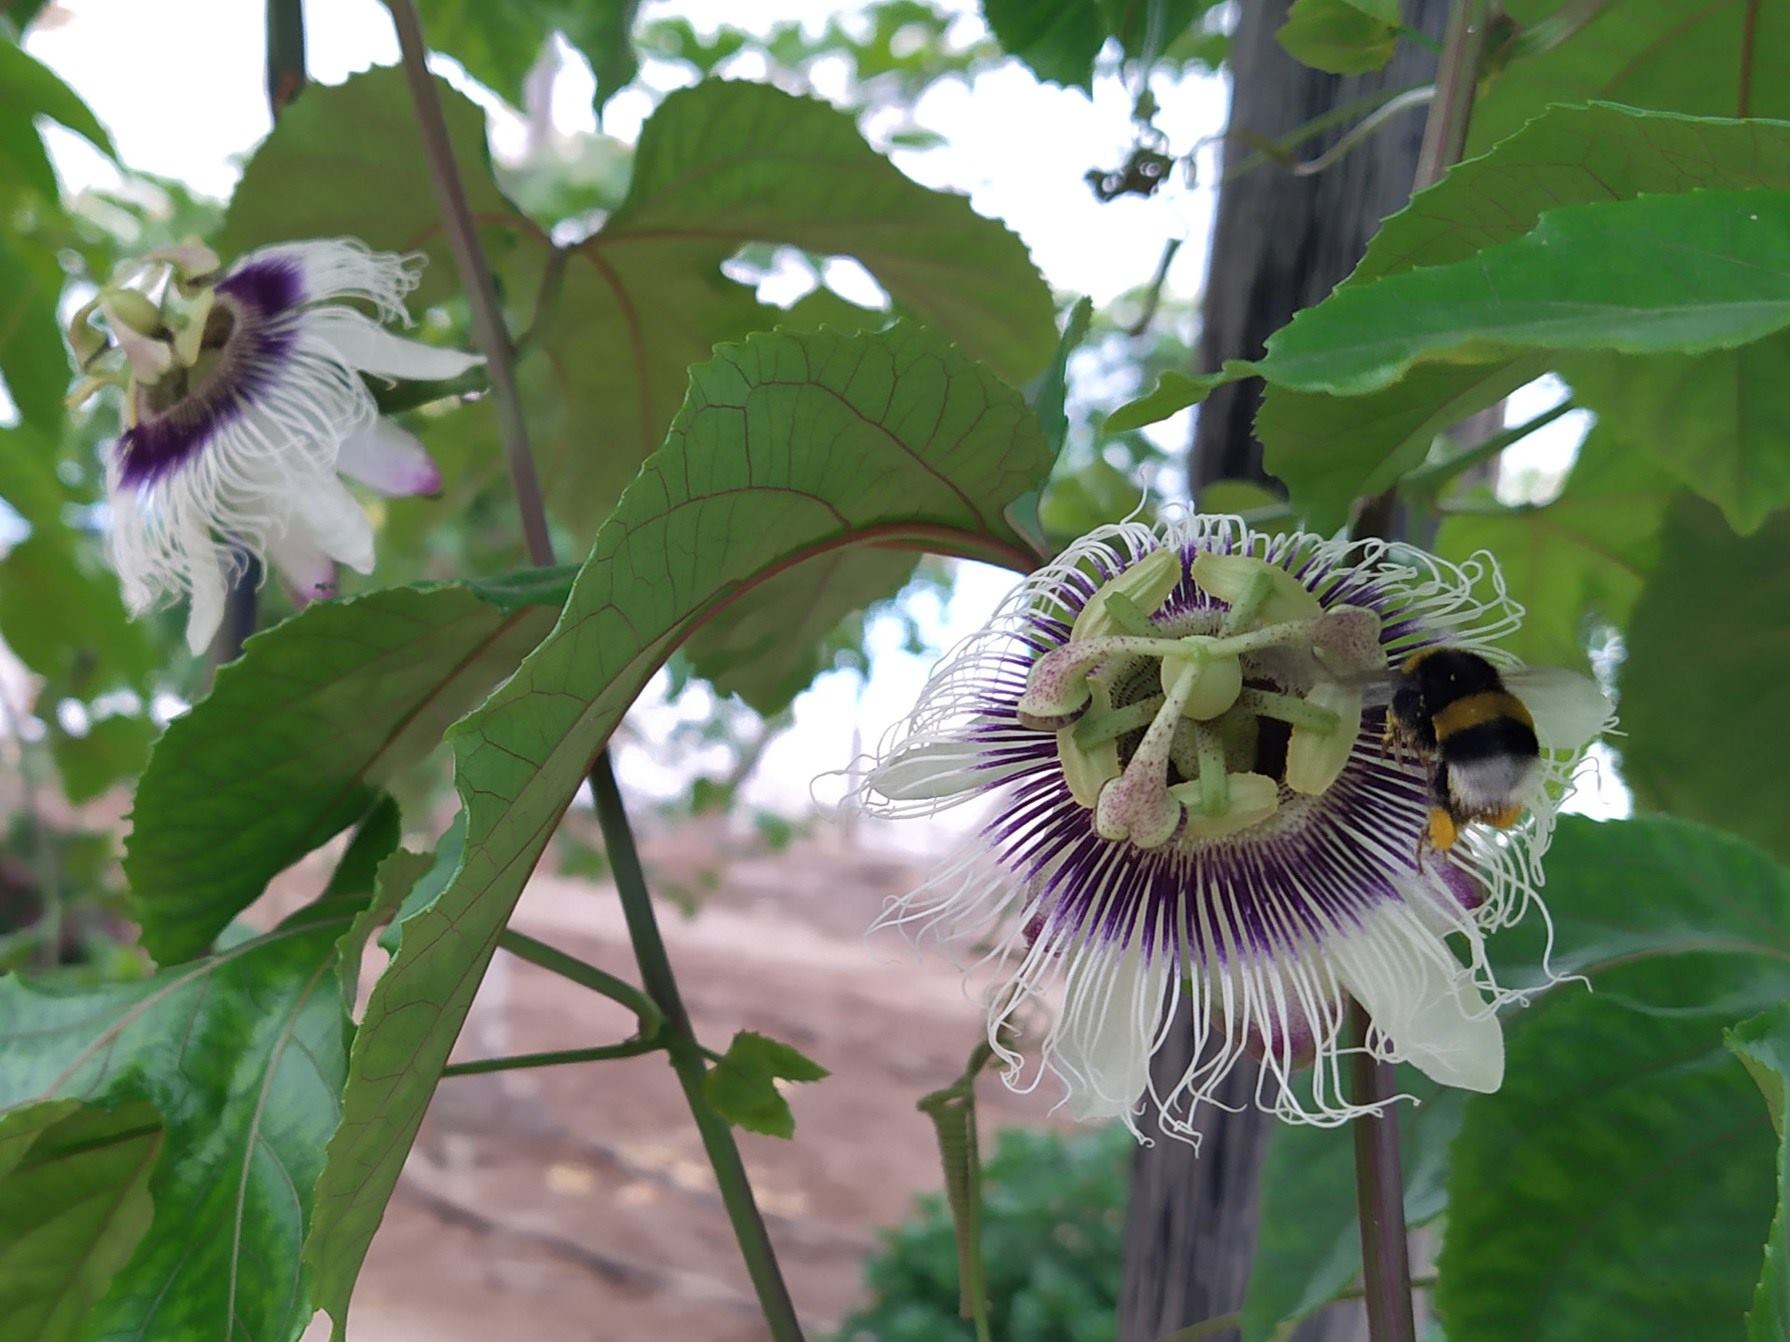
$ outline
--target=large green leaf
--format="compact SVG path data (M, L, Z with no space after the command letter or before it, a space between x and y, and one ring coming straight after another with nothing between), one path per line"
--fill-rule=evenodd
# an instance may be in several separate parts
M1353 1141L1350 1129L1289 1125L1275 1129L1262 1169L1259 1229L1241 1321L1244 1342L1274 1342L1290 1323L1305 1318L1334 1299L1361 1275L1361 1257ZM1407 1224L1427 1224L1444 1210L1448 1149L1459 1128L1466 1092L1441 1087L1408 1067L1402 1067L1398 1090L1417 1097L1419 1104L1399 1106Z
M719 268L741 245L755 241L793 245L814 253L852 255L864 264L903 310L925 321L1010 382L1018 383L1043 368L1056 341L1054 303L1021 242L1001 225L977 215L963 197L922 189L868 147L846 113L757 83L710 82L669 95L643 129L627 199L600 231L573 251L560 293L541 332L542 357L524 365L524 383L537 414L545 478L563 516L585 524L601 518L660 441L685 390L687 368L706 359L715 343L779 323L780 315L722 276Z
M178 1337L184 1342L295 1338L309 1316L299 1258L325 1143L337 1124L349 1030L338 981L338 942L366 901L353 898L312 905L275 931L198 962L172 967L142 981L84 987L47 980L0 978L0 1110L66 1098L104 1106L153 1106L165 1125L166 1145L147 1186L155 1218L109 1289L72 1335L84 1339Z
M1790 191L1713 191L1570 206L1546 213L1528 234L1453 264L1410 270L1359 286L1345 285L1269 339L1259 371L1273 381L1298 389L1354 395L1386 388L1424 362L1488 364L1528 351L1608 351L1626 354L1694 353L1737 347L1790 325Z
M0 1116L0 1342L72 1342L82 1336L87 1317L150 1226L153 1209L147 1186L162 1144L162 1124L153 1106L139 1100L108 1110L67 1098L10 1108Z
M258 246L304 238L351 236L376 248L423 255L427 261L413 299L420 304L438 303L459 290L453 258L440 224L434 189L402 69L385 67L357 75L336 86L313 85L293 101L246 164L215 244L227 259ZM549 248L547 237L504 199L491 177L482 110L439 78L434 82L467 201L507 297L519 304L532 304Z
M440 895L402 911L398 949L372 995L354 1050L342 1128L331 1145L307 1259L340 1333L354 1279L470 1001L521 889L590 765L639 688L702 618L754 584L799 562L853 543L905 544L1029 567L1030 553L1002 519L1004 505L1034 486L1049 464L1035 418L1017 394L960 354L910 326L872 335L770 333L724 349L692 373L690 394L662 450L654 455L600 534L557 627L499 694L452 733L466 826L465 853Z
M1773 1155L1770 1126L1746 1072L1722 1047L1720 1025L1707 1019L1638 1013L1608 998L1587 996L1559 1002L1512 1039L1503 1090L1470 1102L1454 1155L1437 1303L1452 1342L1596 1342L1613 1337L1642 1342L1737 1336L1757 1278L1759 1248L1771 1215Z
M1365 395L1345 397L1269 385L1253 426L1265 446L1271 472L1285 484L1298 514L1315 530L1329 534L1347 522L1352 500L1386 490L1426 460L1435 438L1456 423L1494 403L1546 371L1546 360L1529 354L1509 361L1470 365L1442 363L1419 365L1391 387Z
M982 0L983 17L1003 50L1026 64L1040 80L1090 91L1094 61L1107 37L1106 26L1095 0Z
M1790 1005L1782 1005L1738 1025L1727 1036L1728 1045L1759 1083L1778 1138L1778 1209L1773 1219L1763 1268L1748 1319L1748 1342L1782 1342L1790 1333L1790 1248L1786 1241L1786 1208L1790 1203L1790 1142L1785 1139L1785 1115L1790 1092Z
M1663 532L1658 563L1631 616L1621 681L1623 721L1629 735L1622 743L1625 776L1641 802L1745 835L1782 857L1790 857L1782 796L1770 782L1782 772L1779 745L1790 733L1790 622L1790 513L1781 512L1750 537L1736 538L1713 508L1687 498L1672 510Z
M1565 982L1513 1019L1505 1083L1497 1094L1471 1096L1453 1153L1438 1303L1453 1342L1489 1342L1517 1337L1544 1342L1739 1336L1739 1318L1751 1300L1772 1197L1773 1143L1765 1111L1744 1071L1723 1047L1723 1025L1790 995L1790 875L1749 844L1693 825L1659 819L1600 824L1564 819L1547 862L1557 972L1586 974L1591 988ZM1532 963L1549 934L1534 916L1493 942L1494 952Z
M1585 441L1560 497L1547 505L1452 513L1442 522L1435 548L1444 558L1459 561L1484 548L1497 557L1509 591L1526 608L1522 626L1505 645L1529 662L1542 665L1583 666L1590 627L1596 620L1622 627L1656 562L1660 529L1678 484L1640 447L1618 439L1600 424Z
M430 45L457 58L470 74L518 107L524 106L523 82L551 34L557 30L590 58L597 83L595 104L598 110L637 73L637 62L630 36L639 0L513 0L500 6L484 0L421 0L419 7Z
M1589 15L1591 20L1551 50L1521 57L1493 79L1474 107L1469 152L1476 153L1512 134L1550 104L1604 99L1637 107L1710 116L1790 118L1790 11L1758 0L1627 0L1594 8L1563 0L1517 0L1507 7L1512 18L1530 32L1550 18L1559 21Z
M55 313L63 276L53 257L36 250L20 250L17 238L0 229L0 374L24 424L54 434L61 424L64 412L63 397L71 377Z
M0 120L29 122L35 116L44 116L81 135L108 157L115 155L107 133L80 97L50 69L27 53L15 43L0 35ZM56 198L53 179L47 197L53 202Z
M1544 955L1557 975L1586 975L1598 1009L1700 1020L1699 1056L1720 1073L1720 1025L1790 991L1790 877L1748 845L1696 826L1658 819L1605 825L1570 816L1562 820L1548 862L1551 921L1534 914L1489 942L1507 986L1545 985ZM1272 1338L1286 1321L1304 1317L1345 1288L1360 1270L1348 1134L1295 1127L1278 1132L1264 1169L1263 1223L1242 1324L1248 1340ZM1452 1148L1471 1170L1496 1172L1496 1161L1452 1143L1460 1126L1462 1107L1501 1106L1502 1096L1469 1097L1408 1075L1400 1089L1427 1098L1423 1108L1400 1113L1406 1144L1407 1216L1419 1224L1449 1206L1451 1238L1457 1218L1445 1189ZM1561 1009L1575 1013L1589 990L1570 980L1546 989L1539 1006L1504 1013L1511 1052L1505 1092L1531 1067L1524 1039ZM1557 1112L1548 1140L1559 1145L1597 1141L1596 1119L1579 1132L1573 1077L1550 1074L1545 1084L1565 1090L1534 1104ZM1507 1206L1493 1252L1507 1253L1532 1208ZM1470 1337L1596 1338L1602 1334L1529 1332L1527 1321ZM1473 1257L1482 1221L1495 1215L1480 1201L1458 1253ZM1588 1216L1607 1214L1595 1182L1584 1201ZM1535 1290L1527 1283L1511 1287L1513 1310ZM1610 1261L1609 1239L1592 1235L1593 1254ZM1481 1199L1497 1195L1497 1188L1474 1183L1468 1195ZM1579 1039L1588 1059L1598 1050Z
M690 637L685 649L693 668L722 694L735 694L759 713L769 716L782 710L824 670L831 666L839 649L832 637L850 617L898 594L913 574L917 560L911 551L862 548L827 554L747 591Z
M550 509L591 534L661 439L684 392L688 367L708 358L715 344L779 324L783 315L722 274L722 264L749 242L782 244L860 259L902 309L920 317L1011 382L1042 369L1056 340L1051 296L1020 241L1000 224L976 215L965 198L920 187L871 150L845 112L762 85L715 80L668 96L642 131L627 199L600 231L573 249L548 294L519 371ZM430 259L419 298L438 301L456 288L401 71L375 70L340 85L308 90L253 157L231 205L222 241L226 250L303 236L354 235L381 249L423 251ZM546 236L507 204L492 184L478 109L438 83L456 158L518 330L534 322L549 250Z
M121 600L117 577L100 562L98 546L69 523L75 500L56 474L56 443L51 437L22 428L0 429L0 497L30 526L30 535L0 559L0 632L17 656L61 691L87 698L121 686L145 690L158 661L145 625L131 621Z
M1356 74L1380 69L1391 59L1396 49L1401 27L1397 0L1295 0L1283 25L1276 32L1277 41L1294 59L1314 68L1336 74Z
M568 571L552 570L514 581L380 590L358 598L314 604L292 619L248 641L242 659L221 669L211 694L168 728L139 784L125 864L144 944L163 964L195 955L284 868L368 811L382 782L438 745L446 726L478 703L546 633L566 590Z
M1562 368L1580 402L1595 410L1601 423L1652 457L1677 480L1719 506L1734 529L1748 533L1760 527L1773 511L1790 504L1790 333L1781 332L1736 349L1700 355L1576 359Z
M1523 237L1547 211L1561 206L1715 188L1790 187L1790 125L1654 113L1603 104L1550 108L1485 154L1455 165L1439 183L1419 193L1377 233L1345 289L1418 267L1462 262L1484 248ZM1508 364L1430 365L1416 369L1402 381L1370 396L1342 398L1269 385L1256 426L1273 468L1314 522L1326 529L1340 522L1350 498L1376 492L1422 461L1437 431L1486 406L1542 369L1531 355ZM1722 426L1736 416L1718 412L1712 425L1704 416L1672 415L1672 433L1655 426L1643 439L1667 458L1686 459L1718 448ZM1574 366L1622 383L1594 401L1599 413L1620 414L1630 394L1646 395L1651 360L1580 356ZM1724 374L1725 362L1746 357L1740 352L1699 356L1711 376L1699 392L1706 400L1739 383Z

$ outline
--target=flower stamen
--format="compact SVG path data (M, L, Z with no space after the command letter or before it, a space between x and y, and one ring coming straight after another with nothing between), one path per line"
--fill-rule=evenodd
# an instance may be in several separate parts
M1141 849L1159 847L1172 839L1185 813L1181 801L1169 793L1167 777L1172 742L1179 721L1201 673L1200 663L1190 662L1180 671L1123 772L1101 790L1095 817L1096 828L1103 837L1115 840L1128 839Z

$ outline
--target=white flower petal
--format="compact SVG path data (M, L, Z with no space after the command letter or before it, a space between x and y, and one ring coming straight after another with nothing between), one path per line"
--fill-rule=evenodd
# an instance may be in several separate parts
M279 572L300 608L312 601L334 596L337 586L337 567L334 561L322 550L304 527L290 524L284 532L268 540L267 561Z
M436 381L456 377L485 362L481 356L433 346L390 334L370 318L346 308L329 308L307 313L304 319L307 329L334 349L344 362L366 373L403 380Z
M301 484L289 500L293 528L308 532L310 540L333 559L361 573L371 572L374 560L374 543L371 523L359 504L334 475Z
M1439 1083L1479 1092L1497 1091L1505 1069L1502 1029L1469 971L1457 962L1444 944L1395 905L1365 915L1359 928L1335 937L1326 947L1341 980L1392 1046L1393 1053Z
M190 651L196 656L204 654L214 638L223 618L227 590L224 569L217 561L215 549L208 543L196 553L189 551L188 577L190 582L191 600L186 631L186 641Z
M1531 713L1538 738L1545 747L1573 751L1581 750L1614 724L1613 703L1587 675L1554 667L1526 667L1507 673L1506 683Z
M385 419L376 419L371 424L351 432L342 442L336 462L339 471L386 495L395 496L427 495L438 492L442 483L440 470L420 441L413 435Z
M1084 949L1067 975L1063 1012L1054 1037L1054 1068L1069 1086L1067 1106L1074 1117L1082 1121L1118 1117L1131 1121L1150 1082L1150 1062L1161 1039L1163 1007L1169 981L1169 958L1158 953L1148 965L1135 939L1121 954L1105 947Z

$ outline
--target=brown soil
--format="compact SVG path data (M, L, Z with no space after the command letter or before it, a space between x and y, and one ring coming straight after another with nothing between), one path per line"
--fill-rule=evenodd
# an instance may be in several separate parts
M627 1342L650 1339L751 1342L767 1337L679 1087L662 1056L444 1081L360 1277L351 1315L351 1342L470 1342L511 1335L570 1342ZM693 918L662 909L665 937L700 1038L721 1048L736 1029L758 1029L795 1045L832 1070L829 1080L788 1091L799 1129L792 1143L743 1133L739 1140L797 1304L813 1335L822 1337L862 1300L861 1265L879 1227L895 1223L940 1180L931 1129L914 1100L955 1078L981 1033L981 1013L953 967L935 954L920 961L897 935L861 936L883 899L915 883L915 868L829 830L782 852L731 860ZM632 1026L626 1012L558 977L500 955L459 1045L461 1058L569 1047L622 1039ZM513 925L616 973L636 978L614 891L601 884L537 875ZM650 873L668 886L726 842L715 832L684 830L647 845ZM1048 1096L1015 1097L990 1076L981 1088L984 1133L1003 1123L1045 1121ZM320 1319L306 1339L327 1337Z

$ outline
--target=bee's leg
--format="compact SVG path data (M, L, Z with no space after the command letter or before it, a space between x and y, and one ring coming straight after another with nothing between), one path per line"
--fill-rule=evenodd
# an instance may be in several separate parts
M1524 813L1524 808L1518 804L1511 804L1483 817L1490 825L1500 829L1507 829L1513 827Z
M1425 837L1432 848L1438 851L1446 851L1452 847L1458 838L1458 830L1455 820L1449 811L1438 805L1430 809Z

